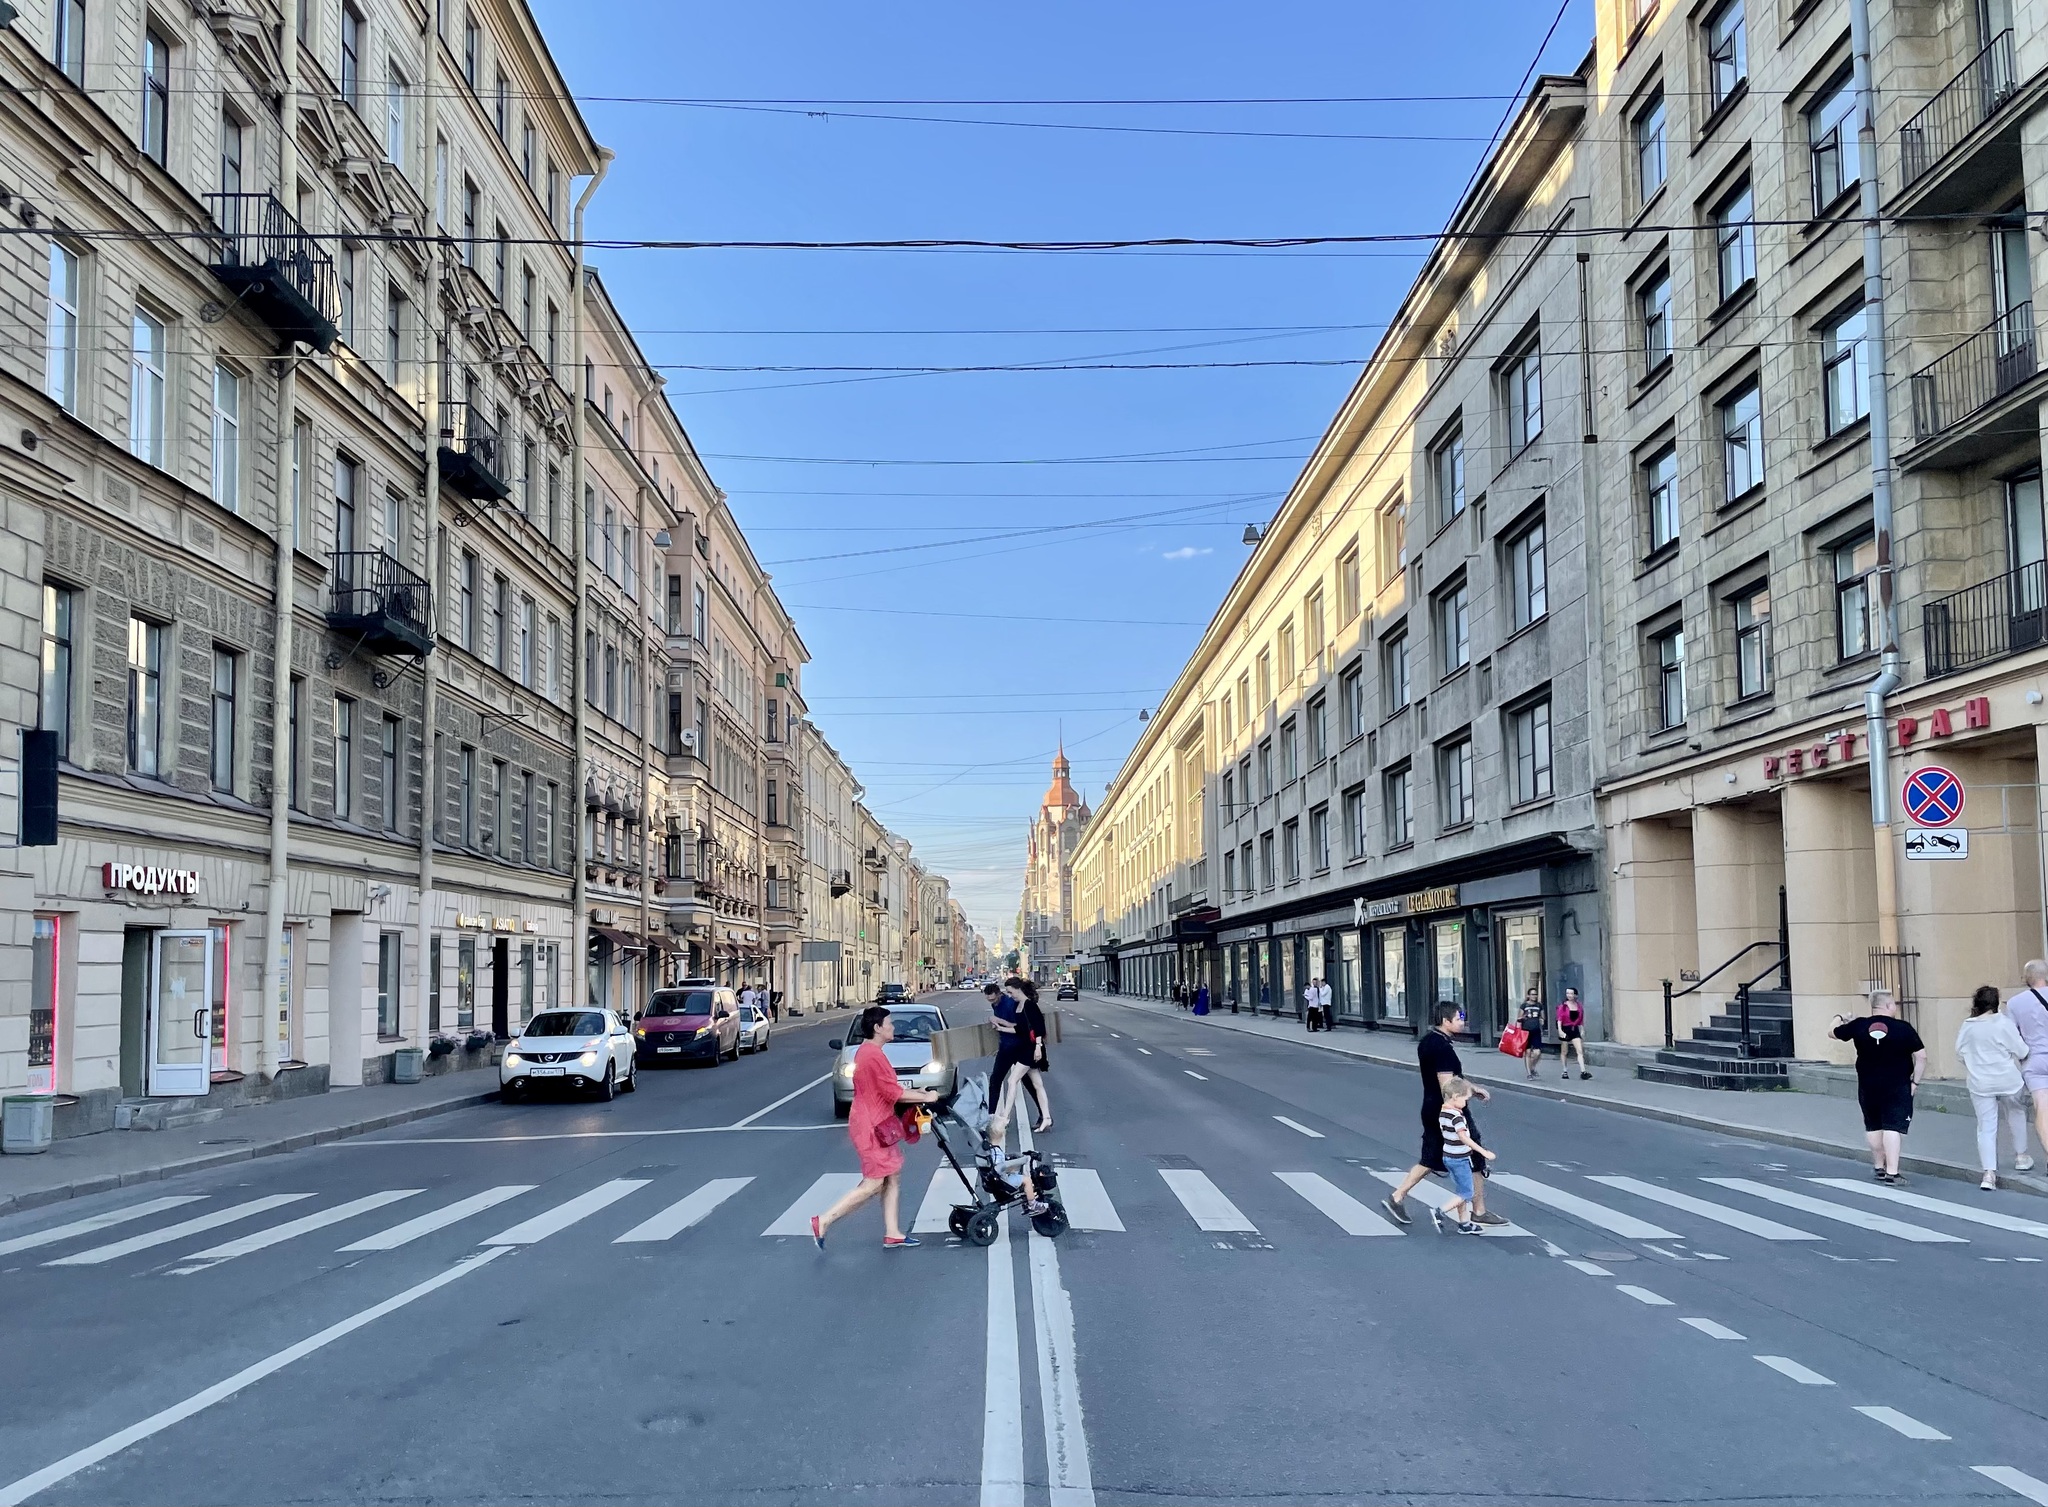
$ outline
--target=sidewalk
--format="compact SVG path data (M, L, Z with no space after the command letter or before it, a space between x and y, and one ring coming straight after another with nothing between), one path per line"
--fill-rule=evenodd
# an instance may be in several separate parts
M1854 1101L1833 1095L1790 1091L1721 1092L1637 1080L1630 1065L1595 1065L1593 1079L1560 1081L1554 1060L1547 1057L1538 1078L1529 1079L1522 1064L1489 1048L1463 1047L1465 1077L1493 1087L1868 1162L1868 1153ZM1415 1048L1411 1037L1344 1027L1312 1034L1293 1019L1224 1014L1196 1017L1166 1001L1089 993L1086 1000L1287 1042L1416 1072ZM1973 1116L1922 1109L1907 1140L1901 1170L1976 1183L1981 1174L1976 1155ZM2030 1174L2000 1173L2000 1186L2048 1195L2048 1176L2044 1176L2036 1146L2037 1170Z

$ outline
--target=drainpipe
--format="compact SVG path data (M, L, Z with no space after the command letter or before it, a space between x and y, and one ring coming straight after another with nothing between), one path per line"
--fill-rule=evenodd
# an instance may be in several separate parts
M587 394L584 387L584 311L587 283L584 246L584 224L587 205L607 174L616 154L601 146L597 148L598 167L577 198L573 214L571 325L572 454L570 511L571 547L574 560L574 597L570 617L570 646L573 735L570 808L574 848L571 879L572 932L571 1001L578 1006L589 1004L587 880L581 834L584 793L588 778L586 698L589 687L584 685L584 621L589 578L585 544L584 487Z
M1864 291L1870 353L1870 431L1873 522L1882 655L1880 672L1865 690L1865 708L1877 884L1879 945L1888 952L1901 949L1896 861L1891 840L1891 772L1887 735L1886 699L1903 681L1897 626L1893 553L1893 468L1889 423L1888 363L1871 36L1868 0L1850 0L1853 81L1857 92Z
M1586 669L1589 713L1592 727L1590 771L1596 826L1598 822L1598 792L1607 771L1606 703L1599 690L1604 683L1605 647L1603 550L1596 542L1583 550L1591 657ZM1582 396L1581 494L1588 518L1594 516L1598 504L1600 481L1596 371L1594 366L1590 285L1590 253L1581 249L1576 257ZM1593 967L1598 975L1598 1017L1586 1020L1590 1035L1596 1028L1601 1039L1613 1040L1613 990L1607 942L1612 933L1610 886L1596 880L1594 887L1595 927ZM1604 861L1604 833L1601 850L1593 855L1596 864Z
M434 930L434 857L441 803L436 748L440 660L430 650L421 665L422 704L420 723L422 783L415 925L417 994L412 1031L404 1034L410 1045L425 1047L428 1027L427 1008L435 982L430 976ZM440 466L438 457L440 386L443 360L435 328L440 243L433 241L418 301L422 329L425 462L421 565L430 582L429 641L437 646L445 578L438 555ZM431 225L437 201L434 146L438 34L431 7L423 29L421 142L423 197Z

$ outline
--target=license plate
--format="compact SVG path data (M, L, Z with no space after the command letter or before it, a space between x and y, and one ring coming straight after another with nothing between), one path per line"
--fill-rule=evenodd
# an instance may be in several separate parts
M683 1049L679 1046L661 1046L656 1049L658 1054L667 1054L680 1053Z
M559 1066L536 1066L530 1069L530 1076L562 1076L565 1070Z

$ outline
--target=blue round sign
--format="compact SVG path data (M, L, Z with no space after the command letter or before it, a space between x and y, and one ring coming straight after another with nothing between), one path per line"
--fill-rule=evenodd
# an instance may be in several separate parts
M1912 772L1904 782L1903 801L1907 814L1916 825L1937 828L1949 826L1960 818L1966 800L1962 783L1954 773L1940 766L1926 766Z

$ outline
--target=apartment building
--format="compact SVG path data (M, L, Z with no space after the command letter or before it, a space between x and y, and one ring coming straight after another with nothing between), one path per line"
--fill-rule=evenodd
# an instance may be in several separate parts
M814 724L804 723L800 748L804 863L801 889L803 924L795 1001L800 1010L818 1010L851 1003L870 991L864 981L872 976L872 957L863 949L863 895L855 880L860 868L861 786L839 753Z

